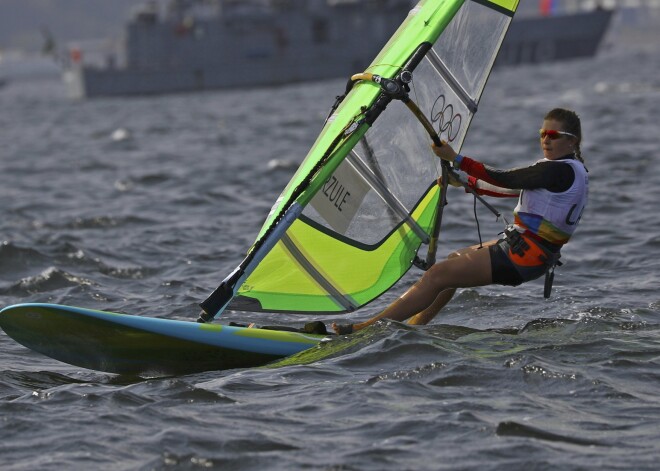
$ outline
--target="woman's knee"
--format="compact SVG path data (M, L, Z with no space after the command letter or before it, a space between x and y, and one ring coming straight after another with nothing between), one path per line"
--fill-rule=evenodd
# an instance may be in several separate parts
M432 284L435 287L445 284L447 272L447 266L446 261L442 263L434 264L428 270L423 273L421 281Z

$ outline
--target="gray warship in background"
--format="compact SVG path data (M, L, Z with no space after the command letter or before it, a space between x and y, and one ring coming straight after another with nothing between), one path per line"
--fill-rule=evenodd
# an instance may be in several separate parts
M132 15L117 51L90 52L79 47L71 47L64 75L69 94L75 98L159 94L237 87L267 86L348 76L364 70L405 18L415 2L408 0L170 0L168 4L154 1L147 3ZM496 65L541 62L594 55L608 26L612 11L602 11L543 17L515 18Z

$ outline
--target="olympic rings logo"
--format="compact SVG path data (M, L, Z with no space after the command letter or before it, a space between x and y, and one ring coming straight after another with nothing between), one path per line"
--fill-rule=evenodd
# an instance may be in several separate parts
M438 133L442 138L442 133L446 133L448 142L452 142L459 134L462 123L462 117L460 113L454 114L454 108L452 104L446 104L445 96L442 93L435 101L432 107L431 114L431 123L438 123Z

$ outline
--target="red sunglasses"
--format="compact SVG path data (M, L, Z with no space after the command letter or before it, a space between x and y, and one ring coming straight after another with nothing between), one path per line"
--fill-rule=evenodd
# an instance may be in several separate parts
M554 140L559 139L563 136L570 136L576 138L578 137L574 135L574 134L562 131L552 130L541 129L539 130L540 138L544 140L547 136L550 140Z

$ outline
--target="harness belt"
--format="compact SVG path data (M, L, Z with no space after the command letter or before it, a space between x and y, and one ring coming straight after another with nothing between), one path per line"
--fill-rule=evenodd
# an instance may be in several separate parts
M521 257L525 255L526 251L530 249L529 243L525 240L525 236L535 241L537 246L544 254L540 255L541 261L546 266L544 288L544 298L549 298L551 293L554 279L554 273L555 267L563 265L560 259L561 255L560 250L561 246L557 246L554 251L547 246L551 244L532 232L526 231L522 234L512 226L507 226L504 231L505 236L509 244L511 252Z

